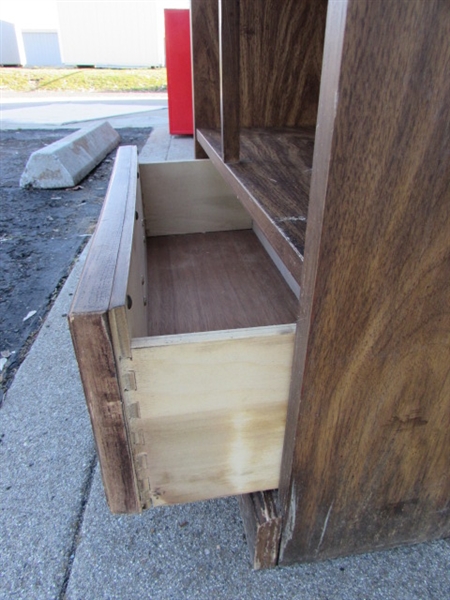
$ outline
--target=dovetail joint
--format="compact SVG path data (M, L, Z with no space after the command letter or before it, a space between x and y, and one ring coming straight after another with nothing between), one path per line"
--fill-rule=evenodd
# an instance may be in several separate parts
M124 391L136 391L137 389L136 378L135 372L130 370L125 373L123 377Z
M134 446L144 446L145 444L145 438L143 434L139 431L133 431L132 433L131 431L131 436L132 442Z
M147 453L140 453L135 455L135 459L137 475L137 482L141 504L143 509L150 508L152 505L152 500L151 487L150 482L148 476L148 468Z
M127 409L127 415L129 419L139 419L140 417L140 406L138 402L135 402L128 405L126 411Z
M136 460L136 468L138 472L147 472L148 468L147 455L147 453L138 453L135 458Z

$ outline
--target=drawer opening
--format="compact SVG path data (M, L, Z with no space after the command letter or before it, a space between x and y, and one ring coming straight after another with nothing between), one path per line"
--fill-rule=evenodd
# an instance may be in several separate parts
M296 321L297 301L283 279L286 275L269 257L262 232L257 229L253 232L253 222L239 201L208 160L171 163L140 163L140 174L147 241L148 335L161 335L264 326L292 323Z
M150 507L278 488L294 343L297 299L253 230L251 219L208 160L177 163L126 165L125 149L119 149L115 170L87 262L106 259L98 245L102 237L111 243L108 227L114 219L123 221L108 268L112 273L107 316L123 423L123 431L137 508L124 507L112 497L124 476L110 459L99 452L106 493L112 512L135 512ZM107 424L99 425L98 406L105 402L83 375L83 359L80 366L98 448L104 446L105 437L118 435ZM106 206L113 196L125 193L126 199L121 218ZM77 301L85 292L77 292L70 318L75 343L73 320L79 319ZM130 178L120 191L117 173L121 165ZM91 277L81 277L79 287L99 284ZM102 374L93 375L97 388ZM77 356L84 351L75 344Z
M154 336L257 327L290 323L295 321L296 300L251 229L234 231L199 233L183 235L150 237L147 241L148 293L148 336Z

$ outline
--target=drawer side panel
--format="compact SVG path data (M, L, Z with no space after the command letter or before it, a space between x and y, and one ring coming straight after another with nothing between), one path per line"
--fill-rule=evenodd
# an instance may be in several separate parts
M147 235L154 236L246 229L252 229L252 220L237 198L209 160L160 163L140 163L140 167Z
M278 486L293 351L294 325L280 334L275 326L267 328L267 334L253 336L250 329L247 336L235 339L204 340L185 343L133 348L132 362L136 389L129 392L130 402L138 407L129 421L140 479L147 479L150 499L153 505L181 503L274 488Z

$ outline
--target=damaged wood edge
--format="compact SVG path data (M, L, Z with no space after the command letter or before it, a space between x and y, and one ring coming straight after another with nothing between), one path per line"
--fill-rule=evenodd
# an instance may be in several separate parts
M130 340L125 306L119 306L110 310L108 314L111 330L112 342L117 368L117 373L123 405L124 417L124 423L135 481L136 493L139 499L140 510L150 509L152 505L147 454L145 450L145 440L139 429L140 413L140 403L136 401L134 393L137 389L136 374L133 368Z
M131 307L127 305L128 298L134 295L130 288L133 288L132 257L134 243L142 242L141 228L143 215L137 156L135 149L127 158L127 169L124 174L127 187L124 201L122 226L118 240L117 257L108 309L108 316L119 384L123 403L124 423L131 459L136 491L142 509L151 508L150 485L146 454L139 428L140 414L140 407L133 394L137 390L136 376L133 367L131 347L131 332L134 328ZM133 311L138 310L140 316L137 320L147 323L146 308L143 303L140 307L135 295ZM141 250L140 254L145 258L145 251Z
M277 490L270 490L268 491L251 493L239 496L238 498L241 515L243 522L252 565L255 570L272 568L277 566L281 536L281 516L278 509L278 494Z
M111 513L139 513L141 509L128 429L121 383L119 379L120 365L114 348L110 306L115 279L117 261L127 214L127 203L123 201L130 189L129 179L136 174L137 149L133 146L119 148L102 210L69 315L69 324L97 448L105 492ZM129 169L134 168L133 174Z
M112 513L137 513L141 511L124 417L122 398L117 375L108 322L106 314L70 314L69 324L94 435L107 502Z

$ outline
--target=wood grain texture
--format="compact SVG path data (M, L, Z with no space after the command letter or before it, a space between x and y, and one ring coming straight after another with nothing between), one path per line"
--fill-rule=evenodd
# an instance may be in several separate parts
M315 125L318 104L327 4L327 0L284 0L280 2L261 0L240 3L241 39L240 43L241 65L241 127L290 127Z
M296 297L299 298L300 294L300 288L298 284L279 257L258 226L255 222L252 223L252 229L263 247L290 288Z
M249 230L148 238L149 335L161 335L262 326L294 322L296 318L297 300L252 231Z
M240 134L240 24L240 0L219 0L219 43L220 65L220 97L221 119L222 157L225 163L239 162Z
M125 302L122 298L121 305L126 305L126 311L128 324L127 328L131 337L142 336L147 335L148 317L148 292L147 269L147 254L145 224L145 216L143 206L141 190L141 177L137 180L136 199L134 204L133 221L133 234L131 248L131 256L129 266L129 273L125 291L126 295Z
M125 217L130 183L130 172L136 179L136 147L121 147L118 152L113 172L99 220L69 315L69 323L97 447L105 490L110 510L115 513L140 512L136 481L127 434L122 397L119 384L108 315L114 284L114 279Z
M137 491L137 487L124 419L122 398L118 382L114 357L106 314L77 315L72 313L69 320L70 328L94 435L107 502L112 513L138 513L141 509Z
M147 291L146 240L141 192L140 177L137 162L137 153L133 152L128 163L128 184L127 189L122 198L124 209L123 222L119 242L108 310L109 320L117 364L125 357L130 357L130 341L133 336L147 334ZM124 160L121 155L118 160Z
M271 491L257 492L239 496L238 498L241 515L243 521L252 565L255 570L271 568L277 566L279 545L281 536L281 516L277 507L277 490L269 490Z
M191 0L191 41L193 68L194 122L194 132L198 128L220 128L221 119L220 114L220 86L218 24L218 0ZM195 152L197 158L206 158L205 150L196 142Z
M220 132L211 130L202 130L198 132L199 141L218 170L226 180L260 228L297 282L300 281L304 250L314 138L314 128L288 129L269 129L241 130L241 161L235 164L224 164L221 159Z
M147 236L157 236L241 229L250 229L252 225L251 218L230 188L219 174L209 160L195 160L190 161L163 163L141 163L140 167Z
M82 313L96 312L103 311L109 307L114 281L115 271L123 229L124 222L127 212L127 201L130 185L130 171L136 163L137 148L129 145L118 149L117 156L105 198L91 245L87 261L81 276L77 290L72 309ZM135 169L132 177L136 178Z
M232 110L224 112L225 123L224 132L226 145L232 147L233 161L238 157L237 115L242 127L285 127L314 126L316 122L321 72L327 0L285 0L281 3L259 0L239 3L235 0L225 0L239 4L240 38L238 43L235 35L229 38L228 33L236 32L236 26L227 31L225 38L231 42L225 46L232 51L222 57L222 72L226 82L226 96L231 102L228 106ZM220 70L219 31L219 13L217 0L192 0L191 5L195 127L197 141L199 129L221 129ZM205 151L196 141L196 158L205 158ZM228 120L231 115L234 119L231 127ZM239 64L234 64L236 56L240 57Z
M325 50L323 95L320 102L306 248L296 354L280 489L284 508L284 526L280 560L284 564L302 560L314 560L426 540L450 535L450 244L450 103L449 63L450 7L445 1L330 1Z
M140 185L140 175L137 169L137 157L135 154L129 166L129 184L127 197L124 199L126 207L108 313L108 318L116 366L116 374L121 392L126 433L133 456L133 469L141 508L147 507L148 493L146 482L142 480L139 461L129 424L130 415L134 414L136 407L128 394L135 386L131 349L131 336L146 336L148 324L147 309L147 266L146 259L147 251L143 209Z
M135 417L130 419L130 427L136 442L137 460L141 462L139 477L147 482L150 502L155 505L189 502L274 488L278 486L293 349L295 324L245 330L235 335L234 331L141 339L132 345L132 363L135 375L135 390L129 392L130 400L139 408Z

